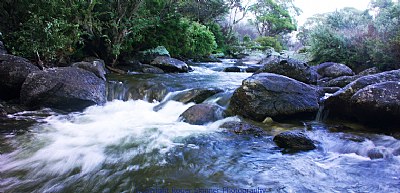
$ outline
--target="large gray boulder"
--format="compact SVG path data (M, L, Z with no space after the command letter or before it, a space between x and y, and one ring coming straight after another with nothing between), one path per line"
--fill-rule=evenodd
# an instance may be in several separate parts
M105 77L106 73L105 64L103 60L97 59L98 60L94 60L90 62L81 61L83 62L78 62L71 64L72 67L76 67L89 71L93 73L98 77L104 80L105 82L106 78Z
M350 76L354 75L354 72L347 66L343 64L331 62L325 62L313 67L321 77L325 77L336 78L342 76Z
M317 76L316 75L312 70L306 63L293 59L284 59L276 58L270 60L266 63L264 63L264 67L263 67L257 72L264 72L277 74L286 76L294 79L308 84L312 83L316 83Z
M105 81L97 77L94 73L75 67L66 67L62 68L54 68L43 71L38 71L30 73L22 86L20 99L22 104L32 107L51 107L66 111L77 111L82 110L86 107L97 104L104 104L106 101L106 90Z
M149 64L156 67L157 67L161 69L165 72L171 72L173 73L178 72L189 72L189 67L185 62L166 56L158 56Z
M199 104L192 106L180 115L180 119L190 124L197 125L201 125L212 122L216 121L223 118L223 110L220 106L211 104L206 104L202 103L204 104Z
M319 106L318 103L318 96L317 91L314 87L285 76L269 73L259 73L261 74L256 74L246 79L242 82L242 86L235 90L230 102L228 109L230 113L257 121L262 121L267 117L271 117L274 119L283 119L312 114L318 111Z
M400 119L400 91L399 87L400 81L400 69L361 77L347 85L347 86L336 92L325 101L325 106L329 111L331 117L336 117L355 120L372 125L391 126L398 127Z
M39 71L39 68L34 65L24 58L6 54L0 54L0 99L8 100L15 98L19 98L21 87L25 80L28 75L32 72Z

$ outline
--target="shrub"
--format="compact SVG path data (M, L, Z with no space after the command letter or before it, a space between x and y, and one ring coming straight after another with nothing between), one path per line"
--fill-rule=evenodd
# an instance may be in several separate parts
M281 44L278 40L278 39L274 37L264 36L260 36L255 40L260 46L259 48L262 50L266 50L270 48L274 48L275 51L280 52L283 48Z

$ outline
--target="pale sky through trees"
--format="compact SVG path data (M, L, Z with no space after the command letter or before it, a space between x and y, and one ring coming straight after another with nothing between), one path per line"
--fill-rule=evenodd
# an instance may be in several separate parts
M339 10L345 7L353 7L360 10L364 10L367 9L369 4L370 0L294 0L296 6L300 8L303 11L300 16L297 17L298 25L300 26L304 23L307 18L312 16L315 14L330 12L332 12L336 10Z

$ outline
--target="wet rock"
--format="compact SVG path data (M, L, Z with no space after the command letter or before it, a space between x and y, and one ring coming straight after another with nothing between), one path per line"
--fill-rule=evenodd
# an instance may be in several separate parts
M160 56L169 57L171 57L169 51L163 46L159 46L153 49L149 49L144 51L139 52L137 56L137 59L139 59L139 61L143 63L148 64L156 58Z
M6 54L0 54L0 99L8 100L11 99L19 98L21 87L25 80L28 75L32 72L39 71L39 68L34 65L24 58Z
M2 41L0 41L0 54L7 54L7 52L4 45Z
M189 67L185 62L172 58L165 56L159 56L153 60L150 64L151 65L157 67L161 69L165 72L173 72L171 73L178 72L189 72Z
M22 105L18 104L14 102L8 102L0 101L0 117L1 115L6 116L8 114L13 114L19 112L25 111L28 110L27 108Z
M363 76L375 74L382 72L376 67L372 67L372 68L367 69L359 73L358 74L358 75Z
M261 74L256 74L246 79L242 82L242 86L235 90L229 106L229 112L235 115L239 115L249 119L261 122L267 117L270 117L275 120L297 117L301 117L305 115L309 115L314 116L319 109L317 92L315 88L306 84L290 78L280 75L268 73L259 73Z
M302 151L312 150L316 148L316 147L313 141L306 135L303 132L299 131L288 131L279 134L274 137L273 140L276 144L278 147L287 149L291 150Z
M251 66L249 67L248 67L244 70L248 73L254 73L260 70L262 68L258 66Z
M224 128L236 134L252 135L259 136L264 135L265 133L263 129L254 125L248 123L235 121L229 121L231 122L227 122L221 125L220 128Z
M106 92L105 81L97 77L91 72L75 67L66 67L62 68L54 68L43 71L37 71L29 74L22 86L20 99L22 104L32 107L50 107L66 111L77 111L82 110L86 107L96 104L102 104L106 102Z
M224 72L241 72L241 69L239 67L233 66L235 67L226 67L224 70Z
M105 64L103 60L98 59L90 62L86 62L82 61L83 62L77 62L70 65L73 67L77 67L88 71L93 73L98 77L106 81L105 74L106 76L106 73Z
M110 101L116 99L125 101L130 100L145 100L150 102L157 101L162 101L168 92L168 88L164 84L150 81L144 82L140 81L132 84L126 84L119 82L109 82L107 86L107 99Z
M319 85L327 87L338 87L342 88L344 87L350 83L361 77L362 76L356 75L354 76L343 76L332 79L325 82L321 81L319 81Z
M172 100L178 101L186 104L192 102L196 103L197 104L201 103L210 97L218 93L223 92L223 90L219 89L215 89L209 88L211 89L203 88L196 88L198 89L193 89L186 91L180 93L173 97L172 96Z
M157 67L150 65L146 64L142 64L141 62L134 60L133 60L123 63L117 67L127 72L135 72L151 74L161 74L165 73L163 70Z
M358 91L351 97L350 102L352 105L351 107L355 117L360 121L367 123L375 124L384 125L388 124L399 127L400 125L400 81L391 81L370 85Z
M346 65L332 62L325 62L314 67L314 68L321 77L327 77L334 78L344 76L350 76L354 75L354 72L348 67Z
M374 159L381 159L385 157L385 156L389 154L388 150L382 147L383 148L376 147L375 148L368 150L367 155L369 158Z
M286 76L294 79L308 84L311 83L316 83L317 76L316 75L312 70L306 63L293 59L284 59L276 58L271 60L264 64L264 68L263 66L258 72L264 72L277 74Z
M379 125L389 127L395 127L399 125L400 109L399 87L398 83L400 82L400 70L395 70L372 75L364 76L352 82L328 98L325 102L325 106L330 112L330 116L333 117L348 119L362 122L372 126L375 125Z
M180 119L190 124L197 125L202 125L207 123L216 121L223 118L223 110L220 106L216 105L208 104L198 104L191 107L184 112L180 115Z
M338 87L318 87L318 91L323 94L326 93L334 93L340 90L342 88Z

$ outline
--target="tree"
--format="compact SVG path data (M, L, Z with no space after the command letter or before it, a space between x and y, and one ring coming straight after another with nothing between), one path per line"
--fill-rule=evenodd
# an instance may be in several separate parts
M257 2L250 6L250 11L254 14L255 18L250 21L257 29L260 36L274 36L279 35L290 32L296 29L296 26L294 21L290 15L289 10L293 6L289 4L293 1L286 1L264 0L257 0Z

